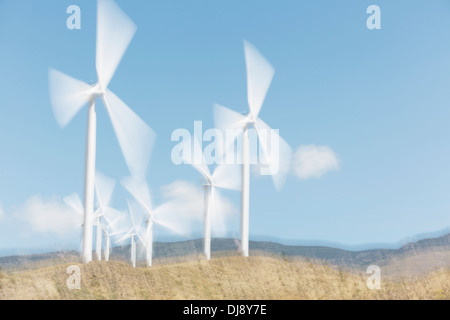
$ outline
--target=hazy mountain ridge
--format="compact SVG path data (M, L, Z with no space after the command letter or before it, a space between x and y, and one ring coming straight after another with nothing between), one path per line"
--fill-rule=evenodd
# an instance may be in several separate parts
M385 268L389 275L412 275L427 272L439 268L450 266L450 233L437 238L424 239L404 245L399 249L376 249L360 251L350 251L328 247L314 246L291 246L272 242L250 241L250 255L264 255L293 260L309 261L357 271L364 272L369 265L375 264ZM80 261L80 255L78 251L63 251L52 253L4 257L0 257L0 267L4 270L22 270L33 269L71 262L76 263ZM170 243L162 242L154 242L154 249L155 264L160 263L170 263L201 259L203 243L202 239ZM239 242L235 239L212 239L212 258L226 256L238 255ZM111 260L128 261L130 254L130 246L113 247L111 255Z

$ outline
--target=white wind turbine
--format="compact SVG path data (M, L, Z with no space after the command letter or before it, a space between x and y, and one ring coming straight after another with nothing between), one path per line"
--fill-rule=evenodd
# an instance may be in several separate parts
M105 261L109 261L110 253L112 246L111 241L111 237L117 234L118 224L121 215L123 215L123 212L117 210L112 208L108 208L107 214L103 215L104 222L101 224L104 236L105 242L104 249L104 253Z
M289 169L292 152L291 148L280 136L258 117L262 106L274 75L274 69L269 63L258 51L255 47L248 42L244 40L244 44L247 74L247 84L249 113L245 116L222 106L215 105L215 113L214 117L216 126L224 132L228 130L239 130L242 134L242 187L241 220L241 247L242 255L247 257L249 253L249 199L250 177L250 151L249 128L253 127L256 131L259 141L259 145L262 150L262 155L266 163L271 168L266 168L268 171L267 175L272 175L273 180L276 188L280 190L283 185ZM234 140L230 141L227 140L226 146L226 150L230 149L230 143L234 144Z
M64 197L63 200L78 216L80 220L80 224L76 226L83 227L84 225L84 219L83 221L84 215L84 210L82 202L79 195L80 194L74 193ZM97 215L99 209L95 210L95 215ZM83 242L82 240L81 247L82 248L83 246Z
M211 228L212 224L223 224L221 210L219 206L221 203L220 198L220 194L217 189L225 189L239 191L243 190L240 177L241 173L241 166L230 164L221 164L217 165L213 173L210 171L203 153L201 163L197 163L191 159L187 158L188 153L184 153L183 156L184 163L189 163L202 175L205 181L204 186L205 191L204 214L204 254L206 259L210 261L211 253ZM194 150L201 150L200 144L195 137L192 142L197 145L194 146Z
M146 251L145 254L146 264L148 267L152 266L153 246L153 228L156 223L178 234L182 235L186 235L186 226L182 216L178 214L183 211L183 209L178 202L172 201L167 202L157 207L153 207L151 199L150 192L147 182L143 178L127 177L122 180L122 184L134 198L146 214L146 230L143 242Z
M109 258L111 247L110 236L117 234L116 230L119 217L122 213L108 206L99 205L99 207L95 211L93 219L94 220L93 224L97 227L97 236L96 255L98 260L102 260L98 257L101 257L102 235L103 234L105 241L104 252L105 260L109 262ZM82 202L78 194L74 193L63 198L63 201L79 216L80 220L79 226L82 227L83 225L83 214L84 210ZM107 203L104 200L103 203Z
M109 260L110 240L110 234L109 230L113 227L113 222L108 217L108 213L116 211L114 209L109 207L109 204L114 190L115 184L114 179L108 177L99 171L97 169L95 179L95 190L97 198L98 206L97 212L94 217L95 221L94 223L96 226L96 256L97 260L101 260L102 254L101 255L102 247L102 238L104 235L105 241L105 260Z
M108 206L104 213L99 207L98 214L94 223L96 227L97 234L96 235L97 239L96 244L96 256L97 260L101 260L101 251L103 246L105 261L109 261L110 253L112 246L111 241L111 237L118 234L117 225L119 220L119 216L124 213ZM102 236L105 242L102 247Z
M141 237L140 232L141 234L141 228L140 223L136 224L134 215L135 213L130 202L128 200L128 213L130 218L131 226L124 232L117 232L119 233L123 233L122 237L117 240L118 243L122 243L130 238L131 242L130 250L131 254L130 259L133 268L136 268L137 252L136 248L137 240L140 240L145 247L145 240Z
M143 175L149 158L151 146L154 140L154 133L128 106L113 93L107 89L110 82L136 30L136 26L115 3L113 0L98 0L97 23L96 66L98 81L93 87L53 69L49 69L49 83L51 102L57 121L61 127L65 127L84 105L89 104L86 155L84 214L84 228L82 258L84 264L92 261L92 222L94 202L94 190L96 147L96 118L95 103L98 98L102 101L108 112L110 117L127 165L132 174Z

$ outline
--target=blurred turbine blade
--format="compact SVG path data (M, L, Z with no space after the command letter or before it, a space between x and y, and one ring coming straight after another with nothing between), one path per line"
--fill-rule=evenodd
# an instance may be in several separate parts
M163 186L162 191L163 199L167 199L167 202L154 210L154 216L157 220L163 215L173 214L175 220L182 220L185 228L189 227L189 223L193 220L199 221L203 219L204 194L204 190L196 184L184 181L175 181L169 185Z
M93 216L92 217L93 220L99 218L102 214L100 208L97 208L94 212ZM94 222L96 226L97 223L98 222Z
M106 89L114 74L125 52L137 29L136 25L132 21L117 5L113 0L99 0L97 12L97 29L96 62L96 66L98 77L98 81L102 88Z
M289 174L292 156L292 149L284 139L280 137L277 131L271 129L265 122L260 119L258 119L255 125L258 135L260 148L263 150L263 156L265 159L265 163L267 166L266 171L271 171L271 175L276 189L280 191L284 185L288 172Z
M148 185L144 179L133 177L125 177L121 182L124 187L146 211L149 216L152 209L152 205L151 201L150 192Z
M183 210L182 203L174 201L169 201L154 209L153 214L154 217L153 222L160 225L169 230L179 235L183 236L187 236L189 231L186 227L186 219L180 213L181 210Z
M124 242L125 240L129 239L132 235L132 230L130 230L126 232L123 236L119 238L116 242L120 244Z
M201 159L201 163L197 163L196 158L195 156L191 157L193 159L188 159L186 153L183 153L183 159L184 163L188 163L194 167L205 179L210 180L211 178L211 174L202 151L202 149L198 140L197 141L197 137L193 137L194 149L192 150L199 150L202 152ZM194 161L191 160L194 159Z
M129 211L128 212L131 220L133 232L137 231L136 230L136 227L134 219L134 213L133 215L134 210L131 205L131 203L128 199L127 202Z
M214 119L215 127L222 131L226 134L226 130L243 130L247 124L247 118L243 115L237 112L225 107L218 104L214 104Z
M226 232L226 224L225 224L227 209L222 206L223 202L222 197L213 186L210 191L209 201L208 201L210 217L211 217L211 232L216 236L224 236Z
M104 221L103 226L104 231L107 233L111 230L113 222L108 216L107 213L112 209L108 207L104 212L104 214L102 216L102 220Z
M248 101L250 112L255 120L258 116L260 111L268 90L272 81L275 71L273 67L270 64L252 44L244 40L244 46L246 63L247 73L248 97Z
M214 186L221 188L232 190L241 191L242 189L242 166L235 164L223 164L216 166L215 170L213 174L213 182Z
M227 163L224 159L228 158L227 154L232 153L231 155L233 159L238 152L241 152L238 150L236 151L234 147L235 140L242 134L244 129L248 124L248 118L243 115L239 113L217 104L214 104L214 122L217 129L221 130L224 136L224 150L216 150L218 153L217 157Z
M143 247L146 247L147 245L145 236L146 232L142 232L142 231L141 229L138 233L136 230L136 235L137 237L140 241ZM141 236L142 233L144 233L144 237Z
M127 213L123 212L122 211L122 215L119 217L119 221L116 221L109 235L112 237L114 237L122 235L130 231L131 230L130 225L129 217Z
M144 177L146 172L151 152L155 139L156 135L150 127L138 116L121 100L108 89L105 93L104 100L126 162L132 176Z
M87 104L92 95L92 91L93 87L83 82L69 76L54 69L50 68L49 71L49 90L51 103L56 120L61 127L65 127L86 103Z
M108 233L110 236L117 233L121 219L125 216L125 213L120 211L113 208L108 207L104 215L105 221L106 219L108 226L107 224Z
M101 214L104 214L106 209L109 205L110 200L115 187L115 180L105 175L98 170L96 170L95 181L95 189L101 211Z
M63 201L75 211L78 215L83 216L84 212L84 210L82 202L78 194L77 193L73 193L73 194L67 196L63 198Z
M278 154L273 160L270 152L270 140L272 132L272 129L260 119L258 118L254 126L258 137L259 143L259 161L265 164L273 164L274 166L278 165Z
M136 235L145 234L145 231L142 231L143 226L146 222L148 220L149 216L142 206L136 201L135 200L131 201L127 200L128 204L130 219L131 217L132 227Z

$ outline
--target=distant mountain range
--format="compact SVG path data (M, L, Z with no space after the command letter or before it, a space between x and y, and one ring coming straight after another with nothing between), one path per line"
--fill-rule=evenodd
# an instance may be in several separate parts
M357 251L351 251L323 246L309 246L285 245L273 242L255 241L250 241L250 254L275 256L284 259L307 261L325 264L338 268L361 273L365 273L368 266L373 265L380 266L384 275L391 276L407 276L419 274L436 269L450 266L450 233L439 237L424 239L406 244L398 249L376 249ZM4 270L20 270L33 269L62 263L79 262L79 251L62 251L53 253L16 256L0 257L0 267ZM202 239L176 242L154 242L154 263L170 263L192 259L201 259L203 243ZM212 239L212 258L227 255L238 255L239 242L234 239ZM111 259L123 261L127 261L130 254L130 246L122 246L112 248Z

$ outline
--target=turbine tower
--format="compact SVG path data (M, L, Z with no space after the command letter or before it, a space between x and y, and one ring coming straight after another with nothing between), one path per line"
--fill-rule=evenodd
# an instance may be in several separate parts
M94 218L95 218L96 232L96 259L100 261L102 257L102 239L105 235L105 241L109 242L109 238L107 230L107 227L111 225L111 220L108 219L107 215L108 211L112 210L109 206L110 201L115 187L115 182L112 178L108 177L99 171L97 169L95 179L95 192L97 197L98 207L97 213ZM105 250L109 250L109 243L106 243L105 246ZM104 254L109 256L109 252Z
M128 200L128 211L131 222L131 227L126 231L122 237L117 240L118 243L124 242L125 240L130 239L131 241L131 245L130 249L131 253L130 260L133 267L134 268L136 268L137 254L136 246L137 242L137 240L140 240L145 246L145 241L140 235L140 224L136 224L135 221L134 215L134 211L132 208L131 204Z
M235 164L223 164L217 165L213 173L209 169L205 158L202 154L202 160L200 164L187 158L187 153L183 153L183 157L184 163L189 163L203 176L204 180L205 197L204 212L204 254L206 259L210 261L211 253L211 227L213 223L218 223L220 218L220 210L219 206L220 202L220 195L217 189L225 189L238 191L242 191L242 185L239 177L241 173L241 167ZM201 150L200 144L194 136L193 142L195 145L193 150Z
M102 217L106 223L101 224L104 236L105 242L104 249L104 253L105 261L109 261L110 256L110 252L112 248L111 237L117 234L117 230L120 217L124 213L115 209L108 207L106 212Z
M101 251L103 247L105 261L109 261L110 253L112 248L111 241L110 237L118 234L118 232L116 231L119 218L118 216L124 213L110 207L108 207L104 210L100 208L97 211L96 220L95 224L97 228L97 235L96 256L97 260L101 260ZM104 244L102 247L102 239L104 239ZM111 218L112 215L115 218Z
M84 207L84 224L82 258L83 264L92 261L92 240L95 173L96 147L96 100L100 99L107 110L111 120L126 162L132 175L143 175L149 158L149 153L154 140L154 133L127 105L107 88L136 30L136 26L115 3L113 0L98 0L97 21L96 67L98 82L92 86L53 69L49 69L49 85L51 102L56 119L61 127L65 127L84 105L89 104L88 115Z
M266 163L270 167L269 171L273 171L272 168L276 168L274 171L266 174L272 176L276 189L280 190L282 187L289 169L292 152L291 148L279 135L276 131L271 129L268 125L259 118L259 114L274 75L274 69L270 64L258 51L253 45L244 40L244 46L247 74L247 84L249 112L246 116L219 105L214 106L214 116L216 126L224 132L228 130L240 130L242 134L242 185L241 220L241 252L243 256L248 257L249 253L249 207L250 185L250 152L249 129L254 128L257 134L262 155ZM226 151L230 150L231 145L226 145ZM234 148L234 140L226 142L228 143L232 142Z

